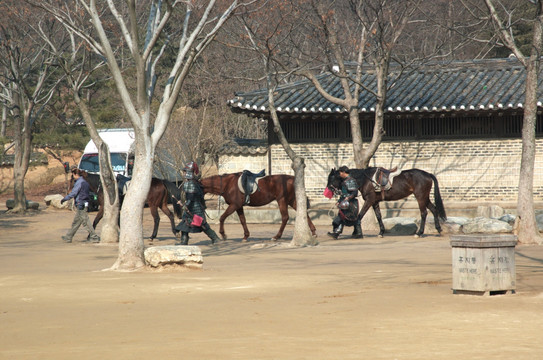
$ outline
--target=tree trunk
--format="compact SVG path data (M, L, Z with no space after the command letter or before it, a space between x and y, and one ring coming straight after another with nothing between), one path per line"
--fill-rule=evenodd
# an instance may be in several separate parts
M287 154L292 161L292 165L295 175L295 179L296 215L293 238L290 244L293 246L310 246L317 245L318 241L312 236L307 219L307 198L305 190L305 164L303 159L292 150L281 128L280 123L274 105L273 93L274 89L271 85L271 80L268 76L268 95L270 112L274 127L273 129Z
M99 135L87 105L87 103L80 98L78 88L72 84L74 89L73 93L74 99L80 110L84 119L91 138L99 151L100 177L103 189L104 205L101 231L99 240L103 243L117 243L119 240L119 219L120 205L117 184L115 175L112 170L110 154L109 148Z
M304 246L308 245L313 246L319 244L312 235L308 224L307 217L308 211L307 204L307 196L305 190L305 166L304 159L298 156L293 159L292 165L295 175L295 192L297 209L296 210L296 219L294 227L294 234L290 244L296 246Z
M154 154L154 148L152 145L148 129L133 129L136 133L135 150L135 157L133 175L129 189L124 199L120 215L120 220L119 251L117 260L110 270L133 270L145 266L144 251L143 224L143 213L145 202L151 185Z
M533 179L536 147L535 144L535 132L537 116L537 85L540 66L539 56L532 56L529 61L526 71L527 76L526 81L526 96L522 134L522 151L517 209L518 217L516 230L519 242L525 244L543 244L543 239L540 235L536 221L535 216L533 197ZM534 26L534 42L537 41L535 32L538 28L538 41L541 42L541 26Z
M15 125L15 131L14 136L15 142L14 177L14 206L11 212L16 213L26 212L26 198L24 190L24 182L26 174L28 170L31 150L30 114L32 110L32 105L29 103L27 111L20 111L24 108L22 98L18 93L18 89L14 89L13 96L15 105L13 109Z
M355 99L356 103L355 105L351 105L349 109L349 117L351 129L353 149L353 155L354 161L356 168L365 168L364 163L364 156L363 140L358 109L358 101L359 100Z
M376 67L377 87L377 100L374 117L375 121L371 142L368 145L364 153L361 169L368 167L371 159L374 155L382 141L382 139L384 132L384 118L387 90L387 80L389 60L386 58L382 58Z
M103 188L104 204L104 212L100 238L102 243L117 243L119 240L119 227L120 203L117 183L115 175L112 169L109 149L107 144L100 139L101 144L99 148L100 176Z
M6 136L7 118L7 106L3 104L2 105L2 117L0 127L0 137L4 137Z

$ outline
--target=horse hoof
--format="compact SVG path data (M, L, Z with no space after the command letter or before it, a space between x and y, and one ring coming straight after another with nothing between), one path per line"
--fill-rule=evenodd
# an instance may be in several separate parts
M380 234L379 233L378 238L383 238L383 236L384 235Z
M272 241L276 241L279 240L275 237L272 237L271 240Z
M419 238L421 237L417 234L415 234L414 236L415 238Z

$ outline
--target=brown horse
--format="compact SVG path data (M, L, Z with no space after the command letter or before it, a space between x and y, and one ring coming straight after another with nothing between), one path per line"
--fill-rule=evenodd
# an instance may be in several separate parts
M176 235L174 216L168 207L168 201L173 196L178 199L182 198L180 191L171 181L153 178L151 184L147 197L146 202L149 207L154 220L154 226L150 241L152 241L156 238L160 221L158 211L158 207L170 219L172 232ZM86 172L82 172L83 177L86 179L90 186L91 191L95 193L97 197L99 208L93 223L93 228L95 228L103 216L104 208L104 200L103 189L101 185L100 176L96 174L90 174ZM182 211L181 206L174 201L173 204L174 211L177 217L181 219ZM119 195L120 207L125 196Z
M258 190L250 196L250 202L248 206L256 207L266 205L275 200L277 201L282 218L282 222L279 231L271 240L276 240L280 239L289 218L288 211L289 204L294 209L296 209L296 203L294 187L294 177L289 175L269 175L258 180ZM238 180L242 173L227 174L212 176L201 180L204 192L222 196L227 204L229 205L220 218L220 234L225 240L224 222L226 218L236 211L244 230L244 236L243 241L246 241L250 234L246 224L246 220L243 209L245 196L238 188ZM308 222L313 236L316 236L316 229L308 216Z
M384 233L385 229L381 216L379 205L379 201L390 201L399 200L407 197L413 193L418 203L421 216L421 223L419 228L415 235L417 237L421 236L424 231L428 208L434 216L435 227L440 234L441 232L441 227L438 220L446 221L446 215L439 189L437 178L432 174L422 170L416 169L403 170L398 176L394 177L392 187L383 193L375 191L374 184L372 178L378 168L374 167L369 167L364 169L350 169L349 175L356 180L365 203L359 213L358 219L361 220L369 208L373 207L376 216L379 223L380 230L379 235L381 238ZM337 169L332 169L328 177L327 187L336 193L340 192L342 180ZM434 190L435 206L430 200L430 194L433 184Z

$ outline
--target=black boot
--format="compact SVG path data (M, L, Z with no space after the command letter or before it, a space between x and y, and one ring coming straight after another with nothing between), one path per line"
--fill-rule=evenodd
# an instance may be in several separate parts
M336 235L336 228L337 228L333 223L333 228L332 232L327 232L327 235L335 239L337 239L338 235L337 233Z
M214 244L220 241L220 239L214 231L210 228L209 228L205 230L204 229L204 233L211 239L211 243Z
M189 237L187 232L182 232L181 235L179 242L176 242L175 245L188 245L188 243Z
M344 226L345 225L341 224L339 225L333 229L333 232L328 232L328 235L333 238L336 239L338 239L339 236L342 232Z
M352 234L352 238L356 239L363 238L363 236L362 229L360 224L356 224L355 226L354 224L354 230Z

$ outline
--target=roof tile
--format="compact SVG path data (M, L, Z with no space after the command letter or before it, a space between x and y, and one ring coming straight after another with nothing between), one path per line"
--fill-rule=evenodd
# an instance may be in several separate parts
M524 98L525 68L517 61L517 59L500 59L476 60L424 65L409 72L402 72L392 66L389 76L389 89L385 108L389 111L408 112L469 110L507 108L523 108ZM277 87L275 104L278 111L283 113L346 112L343 108L326 100L307 79ZM234 110L251 113L268 112L268 94L266 88L253 91L238 93L228 103ZM330 73L324 73L317 76L324 88L333 96L343 99L343 91L339 79ZM359 112L373 112L376 104L375 96L369 91L363 89L359 97ZM376 79L374 71L369 71L363 75L363 81L373 92L376 88ZM543 77L538 84L543 91Z

